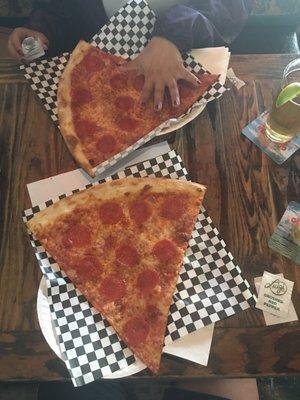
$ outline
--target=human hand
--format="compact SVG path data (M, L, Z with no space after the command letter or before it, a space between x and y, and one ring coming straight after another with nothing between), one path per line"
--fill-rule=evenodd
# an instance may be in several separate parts
M40 39L44 50L48 50L49 42L47 38L43 33L25 28L21 27L14 29L12 33L10 34L8 42L8 49L13 58L14 58L20 62L22 62L24 55L22 49L22 44L23 40L27 37L31 37L38 38Z
M137 70L137 74L143 74L145 78L145 82L143 88L141 98L141 103L145 104L152 94L154 95L154 105L156 110L161 111L163 104L165 89L168 88L171 98L172 103L174 107L179 106L180 102L180 97L177 82L184 79L194 85L199 85L200 83L197 77L190 72L184 67L182 58L180 52L174 44L168 40L160 37L154 37L143 50L137 58L126 65L121 67L126 70Z

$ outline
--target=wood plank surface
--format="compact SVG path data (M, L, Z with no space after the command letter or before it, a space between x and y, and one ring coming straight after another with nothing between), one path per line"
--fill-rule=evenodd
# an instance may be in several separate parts
M242 128L269 106L279 85L283 69L295 55L250 55L252 56L232 56L231 65L238 76L246 81L247 85L238 92L234 87L219 100L211 103L201 115L174 135L168 136L173 146L181 156L193 180L208 185L205 206L243 272L253 286L253 277L261 275L265 269L275 273L282 272L285 277L295 282L293 301L299 316L300 268L287 259L270 250L266 244L290 200L300 201L300 154L295 154L281 166L277 165L240 133ZM63 380L69 378L65 367L48 346L39 329L36 313L36 296L41 275L21 219L21 212L30 205L26 187L28 183L77 168L52 121L14 64L8 59L0 59L0 299L0 380ZM262 314L259 310L251 309L216 324L211 353L208 367L204 367L169 356L164 356L159 376L163 378L184 377L236 376L300 374L300 327L299 322L269 327L265 326ZM140 377L130 379L146 379L143 372Z

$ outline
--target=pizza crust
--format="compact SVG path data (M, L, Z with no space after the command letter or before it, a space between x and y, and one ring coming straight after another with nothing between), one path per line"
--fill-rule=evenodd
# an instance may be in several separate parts
M73 52L61 77L59 82L57 96L58 114L60 130L67 146L71 153L79 164L90 176L94 177L95 175L93 168L83 151L80 140L76 134L75 128L73 122L71 108L71 77L73 69L80 63L90 48L90 45L84 41L80 41Z
M200 184L188 181L182 180L162 178L150 178L125 178L109 181L91 188L85 190L63 199L42 211L38 213L26 223L30 230L36 235L40 232L46 229L49 224L53 224L57 219L66 214L71 212L79 206L84 205L96 199L101 200L117 199L129 192L133 194L142 190L146 190L152 193L162 193L175 192L185 194L187 193L199 196L203 198L207 187Z

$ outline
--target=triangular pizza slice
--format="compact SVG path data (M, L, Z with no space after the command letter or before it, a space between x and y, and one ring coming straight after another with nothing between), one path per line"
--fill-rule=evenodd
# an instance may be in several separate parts
M169 310L186 249L194 226L205 191L205 187L188 181L159 178L125 178L107 182L68 197L56 203L35 215L26 225L95 308L99 310L129 347L153 372L158 372Z
M124 71L119 65L127 62L123 58L107 53L81 40L71 56L59 82L58 95L58 114L60 129L68 148L78 163L93 177L93 168L136 142L164 122L171 118L178 117L188 110L191 105L204 94L207 89L218 79L218 75L203 74L198 76L201 83L197 88L184 81L178 81L181 104L175 108L171 105L170 99L167 93L163 109L159 112L154 110L153 99L149 99L145 106L141 107L140 99L144 81L143 75L137 75L137 71Z

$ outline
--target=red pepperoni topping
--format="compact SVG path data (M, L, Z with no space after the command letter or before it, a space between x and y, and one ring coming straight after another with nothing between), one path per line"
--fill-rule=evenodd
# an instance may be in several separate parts
M175 242L180 246L184 245L189 241L190 237L190 233L194 225L194 220L192 217L185 215L184 217L180 219L180 221L176 224L175 228L175 232L173 237Z
M92 96L90 90L78 87L74 87L73 86L71 95L72 99L72 102L78 104L82 105L88 103L92 100Z
M149 325L145 319L141 317L134 317L127 322L126 323L124 327L124 332L125 338L127 341L129 345L137 346L139 345L141 346L146 339L150 330Z
M99 151L106 154L114 152L114 151L116 148L116 142L115 138L111 135L102 135L97 142L97 147Z
M165 218L172 220L176 220L181 217L184 213L186 208L186 205L182 198L178 195L172 195L174 196L169 196L163 201L161 211L161 215Z
M80 139L84 139L84 138L92 136L97 133L98 130L99 132L99 128L96 124L96 123L86 120L76 120L74 124L76 132Z
M76 264L76 268L80 274L82 276L87 279L93 279L97 277L101 274L101 269L99 261L96 257L92 256L88 255L90 256L86 256Z
M136 129L138 125L138 121L130 117L122 117L117 120L117 123L120 129L127 131L135 130Z
M168 239L164 239L156 243L154 247L153 248L153 253L161 263L166 263L170 262L176 258L177 254L177 249L174 243Z
M121 220L123 216L123 212L121 206L117 203L113 201L109 201L102 203L100 207L100 217L103 223L108 225L112 225L117 223Z
M131 203L129 208L129 212L130 216L134 221L136 223L140 225L147 221L150 217L152 213L150 206L145 201L141 200L138 200Z
M133 83L133 87L139 92L141 92L143 88L145 82L145 78L143 74L136 76L134 79Z
M123 265L121 266L131 267L139 263L140 258L137 250L134 246L125 244L123 244L116 249L116 259L117 263Z
M91 242L91 233L89 228L85 226L81 225L75 225L73 226L68 228L68 229L63 240L64 245L67 247L73 246L78 247L86 246L90 244Z
M105 65L104 61L99 57L98 51L93 51L93 50L89 52L83 60L83 63L86 68L87 71L91 73L96 72L101 70Z
M151 324L157 322L158 318L159 317L161 313L159 309L155 306L153 305L149 305L146 307L146 311L145 313L147 321Z
M149 269L142 271L139 275L137 281L138 288L143 292L149 293L150 292L159 284L160 280L160 278L158 272L154 270Z
M110 84L113 89L121 89L125 87L127 83L127 75L123 74L119 74L112 76L110 80Z
M115 102L115 106L120 109L124 111L127 111L134 107L134 100L129 96L120 96L116 98Z
M105 249L111 249L113 248L115 243L116 243L116 238L115 238L111 235L109 235L105 240Z
M101 295L105 298L105 300L110 302L118 300L125 296L126 292L126 287L124 281L119 277L114 274L111 274L104 279L101 285L100 290Z

